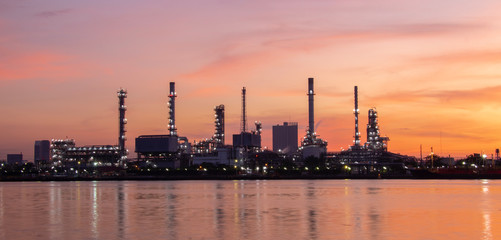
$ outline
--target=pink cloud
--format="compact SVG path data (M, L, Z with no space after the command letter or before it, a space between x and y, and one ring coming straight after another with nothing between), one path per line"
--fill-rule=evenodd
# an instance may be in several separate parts
M66 9L52 10L44 11L36 13L35 16L39 17L43 17L47 18L50 17L54 17L70 13L71 12L75 10L68 8L64 8Z
M61 79L74 74L76 70L67 66L68 57L67 56L44 52L36 52L16 56L6 57L4 56L0 64L0 81L7 81L28 79L35 78L50 78Z
M181 75L180 79L200 80L218 78L222 80L228 80L236 74L257 70L271 63L275 63L285 59L300 57L306 53L329 47L343 48L355 44L374 42L384 40L413 39L421 37L430 38L467 32L473 32L485 29L487 25L468 23L425 23L423 24L412 24L386 25L364 29L346 30L335 29L325 30L317 30L310 28L301 28L289 26L284 26L266 31L256 31L231 37L225 40L223 47L219 49L217 59L201 67L197 70Z

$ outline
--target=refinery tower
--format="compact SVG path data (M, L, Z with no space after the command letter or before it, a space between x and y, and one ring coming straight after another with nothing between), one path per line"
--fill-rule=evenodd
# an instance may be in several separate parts
M120 158L121 164L125 164L127 160L127 156L128 152L125 145L126 139L126 134L125 136L126 130L125 125L127 124L127 120L125 117L125 113L127 109L126 105L125 104L125 98L127 98L127 91L121 88L117 93L119 101L119 138L118 140L119 144Z
M141 135L135 139L135 149L138 161L145 162L149 164L154 162L153 166L171 168L178 168L186 163L181 163L180 156L191 151L191 147L186 137L178 136L175 114L175 102L177 95L175 88L175 82L170 82L169 86L168 103L168 110L169 114L167 126L168 134L162 135Z
M308 78L308 90L307 94L308 98L308 127L306 131L306 134L302 141L300 149L302 153L303 158L314 157L319 158L326 153L327 142L317 137L314 127L315 124L314 119L314 78Z
M259 151L261 147L261 139L262 123L255 121L256 130L248 132L247 125L246 102L246 89L244 86L242 89L242 105L241 126L241 130L240 134L233 134L233 146L236 148L241 148L252 151Z

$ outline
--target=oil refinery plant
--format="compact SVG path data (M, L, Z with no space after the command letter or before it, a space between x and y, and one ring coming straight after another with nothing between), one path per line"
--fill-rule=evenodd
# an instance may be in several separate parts
M315 129L314 106L314 78L308 78L307 98L308 106L308 123L305 135L297 146L297 135L298 124L294 122L273 126L273 151L261 148L262 123L255 120L255 129L250 131L248 127L246 99L248 90L243 86L241 93L241 109L240 132L232 135L232 145L226 144L225 119L225 106L221 104L214 107L214 134L207 138L190 142L187 137L179 136L176 124L176 102L177 94L174 81L169 83L167 134L159 135L141 135L135 138L135 156L130 156L126 147L126 128L127 120L125 116L127 108L124 102L128 92L122 88L118 92L118 145L101 145L77 146L74 139L53 139L50 146L51 158L43 167L71 169L75 173L84 171L88 172L94 170L105 169L116 171L132 167L140 169L187 169L194 166L222 166L229 169L233 169L238 173L266 173L274 168L285 168L292 165L296 168L308 165L307 159L315 159L320 166L334 168L345 167L361 172L379 171L380 164L400 164L411 157L387 152L387 143L389 138L381 135L378 123L378 113L374 107L368 110L367 141L362 145L359 128L358 87L354 88L354 120L355 125L354 140L352 146L347 150L339 152L327 152L327 141L320 138Z
M327 149L327 142L317 137L317 134L314 128L315 124L314 119L314 91L313 87L314 83L314 78L308 78L308 93L307 91L308 99L308 126L305 137L302 139L301 146L299 149L301 151L303 159L311 157L319 158L325 156Z
M99 145L77 146L74 139L52 139L50 145L50 161L45 163L40 167L51 168L58 168L71 169L73 172L82 174L83 171L87 171L87 168L103 168L110 169L114 171L122 169L126 166L128 151L125 146L126 138L126 131L125 126L127 122L125 115L127 108L125 104L125 98L127 98L127 91L124 89L119 89L117 93L118 99L118 109L119 115L118 120L119 124L118 145Z

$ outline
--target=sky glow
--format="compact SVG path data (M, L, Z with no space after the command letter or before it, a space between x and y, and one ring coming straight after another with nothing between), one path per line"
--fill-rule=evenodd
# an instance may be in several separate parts
M0 141L0 159L5 159L6 154L23 152L25 159L32 160L34 140L73 137L79 146L97 144L118 144L118 102L116 91L121 87L128 89L127 144L133 158L134 138L146 134L167 134L167 98L169 81L176 81L176 122L179 135L188 137L190 142L213 136L213 107L224 103L226 110L226 143L231 144L230 135L239 132L241 87L247 87L247 110L249 123L260 120L263 124L263 146L272 147L271 126L287 121L299 122L299 137L304 136L307 121L307 77L315 77L315 117L318 135L328 142L328 151L338 151L352 144L354 132L353 115L353 85L359 85L360 127L362 143L366 140L367 111L371 107L377 107L382 135L388 135L390 151L419 157L419 145L423 146L426 155L433 146L436 154L463 157L468 154L485 152L489 157L501 144L501 16L501 2L492 0L399 1L395 0L284 1L34 1L0 1Z

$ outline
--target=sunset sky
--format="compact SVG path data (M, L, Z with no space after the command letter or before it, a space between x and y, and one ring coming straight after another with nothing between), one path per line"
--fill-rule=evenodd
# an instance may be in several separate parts
M96 144L118 144L118 102L116 91L121 87L128 89L127 134L130 157L134 157L134 138L142 134L167 134L167 98L169 82L175 81L177 90L176 109L178 133L191 141L211 137L213 133L213 107L223 103L226 108L226 143L231 144L230 135L239 132L241 88L247 87L248 122L261 121L263 125L263 146L272 147L271 126L287 121L299 122L299 137L304 136L307 119L307 77L315 77L315 119L319 136L328 142L328 151L337 151L351 144L354 132L353 101L353 86L359 86L360 120L362 138L365 143L368 108L375 107L379 110L381 134L390 137L389 151L418 156L421 143L426 155L433 146L436 154L458 157L484 152L490 156L501 144L501 2L497 0L406 0L373 0L237 1L233 0L179 1L136 1L0 0L0 159L5 159L6 154L23 152L25 159L32 160L34 140L73 137L78 146Z

